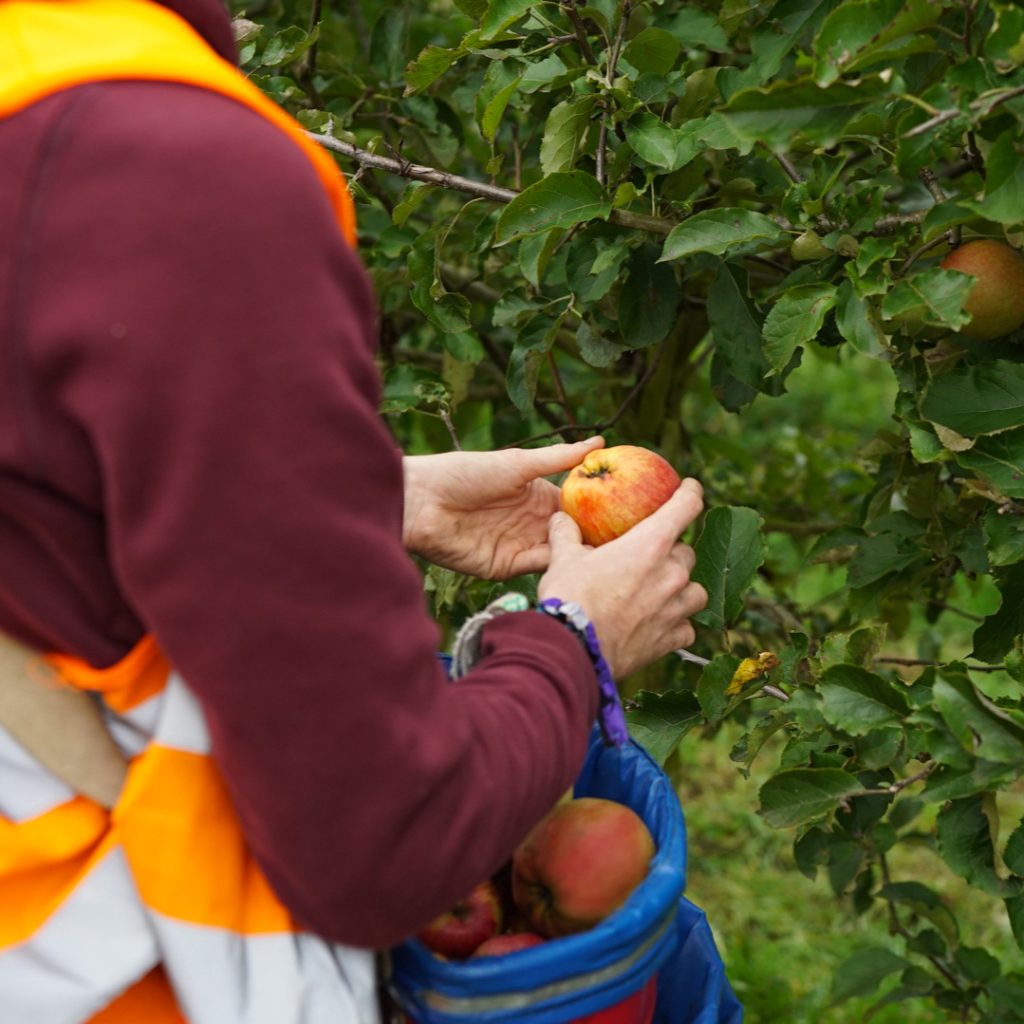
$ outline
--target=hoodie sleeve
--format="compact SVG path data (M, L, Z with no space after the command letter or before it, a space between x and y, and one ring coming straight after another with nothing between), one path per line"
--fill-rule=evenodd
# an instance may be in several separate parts
M435 656L439 632L426 614L421 577L401 545L402 469L395 443L377 413L379 383L374 361L375 311L371 287L358 257L341 239L312 169L292 142L245 108L192 87L147 83L88 86L41 186L31 288L34 370L45 400L86 437L101 478L109 556L120 588L204 705L221 766L251 846L282 900L305 925L331 939L361 946L387 946L416 930L499 866L530 827L571 783L581 765L598 701L593 671L577 640L557 623L533 612L507 616L486 628L484 662L459 684L448 684Z

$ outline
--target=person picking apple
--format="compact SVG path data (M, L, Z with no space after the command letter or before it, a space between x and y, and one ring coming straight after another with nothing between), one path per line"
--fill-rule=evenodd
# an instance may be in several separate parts
M0 765L0 806L29 808L0 841L0 880L14 901L4 912L25 927L0 943L13 982L3 990L5 1020L86 1020L113 1007L123 1020L191 1019L241 1024L255 1005L277 1020L315 1003L317 1019L366 1024L378 1021L374 953L412 935L490 876L579 774L601 702L598 667L573 623L530 607L484 625L478 663L454 686L436 656L441 634L426 610L415 553L459 571L501 579L539 571L542 598L580 608L616 677L694 640L689 618L707 598L689 578L694 552L677 538L702 510L701 485L687 479L662 507L624 536L591 550L559 507L552 476L578 465L601 439L527 452L454 453L404 461L379 411L378 304L358 250L355 204L335 163L239 72L231 20L221 0L49 3L0 4L0 38L19 38L0 82L0 197L8 243L0 247L3 372L0 376L0 632L34 656L59 658L65 683L104 708L96 724L108 742L111 721L149 772L113 820L99 806L79 817L57 774L36 757ZM32 821L45 814L53 836L89 830L81 845L51 850L31 841ZM10 864L58 879L52 892L18 885ZM84 871L83 848L106 859Z

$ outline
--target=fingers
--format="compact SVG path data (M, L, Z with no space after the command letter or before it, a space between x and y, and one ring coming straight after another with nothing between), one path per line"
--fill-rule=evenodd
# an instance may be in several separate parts
M682 532L697 519L703 510L703 489L700 483L692 478L686 478L675 492L662 506L624 535L623 540L632 538L633 542L664 549L674 544Z
M549 521L549 536L550 558L552 562L567 554L574 548L579 548L582 542L582 538L579 528L572 518L563 512L556 512Z
M520 449L518 453L521 469L526 479L552 475L572 468L579 464L589 452L601 448L604 444L603 437L595 436L579 442L570 444L558 444L536 449Z

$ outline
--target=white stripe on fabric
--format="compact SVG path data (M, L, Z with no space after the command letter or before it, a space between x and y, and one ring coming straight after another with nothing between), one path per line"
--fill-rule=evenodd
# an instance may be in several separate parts
M594 971L584 972L528 990L476 996L459 997L432 990L418 993L429 1007L447 1014L463 1016L468 1024L490 1013L535 1007L551 999L591 991L626 976L664 936L669 927L674 925L678 906L674 903L657 928L656 932L618 961ZM637 986L642 988L645 979Z
M115 848L81 879L77 887L28 941L0 952L0 1017L4 1024L80 1024L111 1002L116 996L147 973L157 962L157 947L154 932L144 913L121 851Z
M116 712L101 702L105 723L123 756L130 759L141 753L149 743L162 711L164 694L162 690L126 712Z
M0 809L0 815L14 822L22 822L38 816L72 799L75 795L73 790L41 766L4 727L0 726Z
M211 742L202 709L179 673L171 672L162 695L163 699L159 719L152 739L163 746L187 752L207 755L211 750Z
M374 955L369 951L333 945L309 934L278 933L243 936L223 929L184 923L150 911L165 967L182 1009L190 1024L380 1024L376 992Z

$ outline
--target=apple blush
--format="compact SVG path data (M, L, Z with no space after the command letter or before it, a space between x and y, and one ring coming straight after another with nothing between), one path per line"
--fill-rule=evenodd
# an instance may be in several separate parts
M657 453L638 446L622 445L590 452L580 465L572 469L561 484L561 507L579 526L584 543L597 546L619 537L666 502L679 487L682 480L670 463Z
M588 930L617 910L647 875L656 845L643 819L626 805L602 798L584 797L556 805L531 831L514 852L512 881L515 904L536 933L552 938Z
M498 891L491 881L487 880L479 884L463 899L459 901L449 910L439 915L417 934L417 938L432 952L451 959L461 960L470 957L480 945L500 932L503 921L503 913Z

